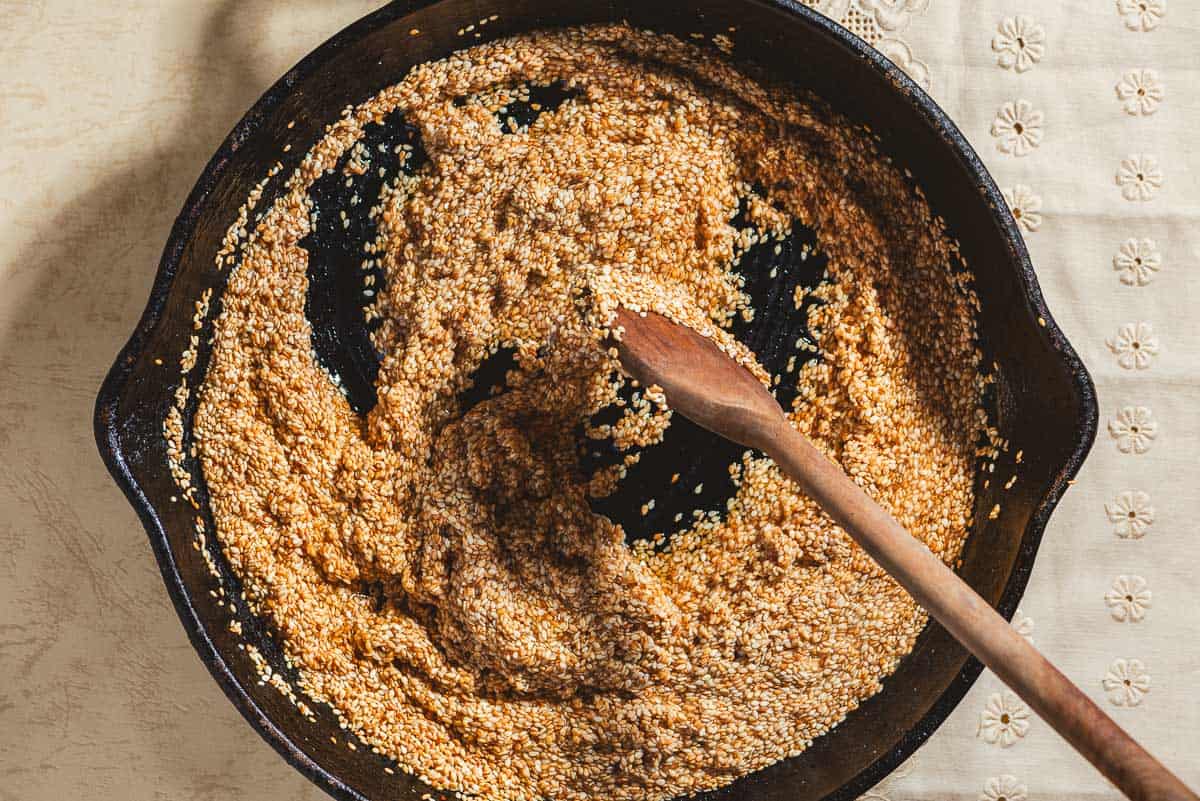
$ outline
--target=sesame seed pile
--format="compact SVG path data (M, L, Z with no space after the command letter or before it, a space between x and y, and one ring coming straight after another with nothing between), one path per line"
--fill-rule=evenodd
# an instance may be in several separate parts
M783 236L794 222L813 228L828 258L828 280L795 296L816 295L806 314L821 354L798 369L790 419L942 559L954 564L971 521L975 447L985 424L974 316L977 303L955 245L905 172L880 154L873 138L811 98L749 78L712 49L619 25L545 32L483 44L414 70L333 123L247 237L224 292L194 425L219 541L254 610L270 622L308 700L327 703L360 739L435 786L496 799L661 799L719 786L803 749L873 693L912 646L926 619L918 606L768 460L749 451L732 469L738 488L722 515L708 515L663 543L627 545L620 526L590 510L588 500L620 483L620 470L588 476L578 465L578 427L617 399L623 380L606 342L608 314L617 302L655 309L698 328L749 364L754 357L726 333L731 319L755 313L732 266L749 246ZM418 131L427 162L389 182L371 202L379 233L364 256L380 269L365 310L380 359L374 409L360 415L314 355L304 240L316 223L309 188L347 153L346 171L371 170L370 153L355 151L366 127L397 111ZM623 444L652 445L672 423L662 393L643 388L606 433ZM464 409L460 399L480 362L503 346L517 354L503 391ZM525 125L505 116L505 106L554 81L569 87L572 97ZM751 232L729 224L745 199Z

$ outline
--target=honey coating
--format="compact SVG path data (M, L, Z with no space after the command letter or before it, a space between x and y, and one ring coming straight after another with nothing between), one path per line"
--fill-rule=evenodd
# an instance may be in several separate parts
M794 221L815 229L830 265L808 317L822 356L801 366L790 420L940 557L953 564L971 523L976 442L984 429L973 295L953 241L900 169L881 156L871 136L812 99L751 80L708 49L620 25L548 32L484 44L418 68L332 125L249 236L224 292L194 426L218 538L254 609L270 621L310 700L328 703L360 738L435 786L498 799L661 799L718 786L802 750L871 694L911 648L926 619L915 603L768 460L747 454L736 468L738 489L723 516L704 518L659 549L627 545L622 528L589 509L588 497L613 490L620 472L585 475L576 458L578 427L617 398L616 360L604 341L615 304L655 309L698 329L772 381L726 329L735 315L753 313L732 265L747 246L785 234ZM380 234L369 250L385 274L366 311L381 360L375 409L361 416L316 359L305 309L307 253L300 243L313 227L310 185L394 108L419 131L428 162L371 199ZM652 446L672 420L661 394L642 388L606 435L625 446ZM562 81L578 94L525 127L496 114L530 85ZM517 350L506 390L464 411L460 399L476 367L500 346ZM753 233L740 233L730 222L746 196Z

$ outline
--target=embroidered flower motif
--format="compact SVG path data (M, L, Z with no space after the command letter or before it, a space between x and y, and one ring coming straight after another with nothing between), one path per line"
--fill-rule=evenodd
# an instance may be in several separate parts
M1123 103L1124 110L1129 114L1135 116L1146 116L1154 113L1164 96L1164 89L1157 72L1153 68L1127 71L1115 86L1116 95Z
M1105 510L1109 520L1114 524L1114 533L1119 537L1127 539L1141 539L1155 519L1155 511L1146 492L1134 490L1120 493L1111 504L1105 504Z
M912 15L923 13L928 9L930 0L858 0L857 4L866 12L870 14L879 28L885 31L897 31L907 27L911 20Z
M1029 17L1019 15L1002 20L991 43L992 50L998 53L997 64L1006 69L1015 69L1019 74L1027 71L1040 61L1044 52L1045 32L1044 28Z
M892 61L914 80L919 85L928 89L930 83L930 75L928 65L915 57L907 44L897 38L885 38L874 43L875 48Z
M1153 240L1146 238L1139 239L1129 238L1120 247L1113 259L1114 270L1120 273L1120 282L1132 286L1145 286L1152 280L1153 276L1161 267L1161 256Z
M977 736L991 744L998 744L1002 747L1008 747L1025 736L1029 728L1030 710L1013 692L1006 690L990 697L981 716Z
M898 780L909 776L914 770L917 764L917 756L913 755L893 771L879 783L861 797L863 801L890 801L888 794L893 790L892 785Z
M1011 621L1011 625L1018 634L1032 643L1035 624L1034 620L1019 609L1017 609Z
M1106 340L1107 347L1117 356L1117 363L1124 369L1146 369L1159 351L1158 340L1154 335L1151 324L1146 322L1124 324L1119 328L1115 336Z
M1016 156L1024 156L1040 145L1043 137L1043 113L1035 109L1029 101L1022 99L1007 102L998 110L991 127L991 135L997 139L997 147L1001 152L1010 153Z
M919 85L928 88L930 84L930 73L927 65L914 57L907 44L896 35L909 26L914 15L922 14L927 11L931 0L798 0L803 4L834 20L885 55L910 76Z
M1130 201L1149 201L1163 184L1163 176L1156 158L1146 154L1130 155L1122 161L1116 176L1116 182L1121 188L1123 197Z
M1141 703L1143 697L1150 689L1151 678L1142 662L1136 659L1116 659L1110 666L1102 684L1112 704L1119 706L1135 706Z
M1119 411L1116 416L1109 421L1108 426L1110 434L1116 441L1118 449L1122 452L1141 454L1148 451L1157 433L1157 424L1148 408L1141 406L1126 406Z
M1023 184L1017 184L1012 187L1001 191L1004 198L1018 224L1028 232L1036 232L1042 224L1042 197L1036 194L1027 186Z
M1009 774L1005 774L988 779L983 791L979 797L979 801L1027 801L1027 789L1025 785L1018 781L1016 777Z
M1166 12L1166 0L1117 0L1117 11L1122 16L1127 29L1138 31L1150 31L1157 27Z
M1146 609L1151 606L1152 595L1145 579L1140 576L1119 575L1115 580L1111 589L1105 594L1105 600L1113 618L1118 621L1139 622L1144 619Z

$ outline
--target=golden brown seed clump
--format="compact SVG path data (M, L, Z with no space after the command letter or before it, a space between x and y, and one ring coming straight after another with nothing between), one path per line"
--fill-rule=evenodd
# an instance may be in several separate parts
M956 560L970 521L980 390L971 293L942 224L866 134L814 101L752 81L712 52L669 38L614 26L544 33L482 45L417 69L335 123L249 237L224 294L194 427L220 541L255 610L269 618L310 699L329 703L359 737L435 785L501 799L657 799L715 787L802 750L871 694L911 648L926 619L913 601L767 460L744 457L738 490L723 519L706 518L673 539L665 551L627 547L620 527L588 510L588 494L620 477L582 475L576 460L576 426L615 399L614 356L601 344L608 312L617 301L663 311L708 333L745 361L750 356L722 329L736 314L751 314L731 263L749 243L729 223L752 184L767 189L748 209L759 239L780 235L794 219L816 230L831 274L808 318L823 357L800 368L792 421L946 562ZM372 249L386 276L366 314L382 323L372 336L383 355L374 410L360 418L315 359L305 310L309 185L357 143L365 125L398 108L420 131L430 163L390 186L379 201L380 236ZM527 84L564 80L580 94L523 129L495 114ZM457 398L486 354L503 344L518 350L508 390L462 413ZM659 393L648 391L610 432L626 444L652 444L671 420Z

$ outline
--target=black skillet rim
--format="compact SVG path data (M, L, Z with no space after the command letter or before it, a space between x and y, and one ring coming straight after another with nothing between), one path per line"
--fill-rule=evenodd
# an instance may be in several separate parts
M146 306L133 334L117 356L99 391L94 412L94 434L105 465L134 508L147 533L173 603L192 644L228 698L256 731L291 765L339 801L370 801L305 754L248 695L206 632L179 574L162 522L126 464L119 440L117 409L122 392L150 334L157 326L185 247L190 240L207 199L236 151L253 135L299 79L319 70L336 50L409 13L435 4L438 0L396 1L352 23L315 49L269 88L240 120L205 167L171 229ZM969 143L943 110L906 74L874 48L838 24L794 0L754 0L791 13L831 37L867 63L907 97L929 125L961 161L993 211L1007 245L1009 261L1017 265L1024 294L1032 310L1045 321L1045 331L1052 349L1072 376L1082 409L1074 432L1074 448L1030 518L1014 566L996 609L1010 619L1024 592L1047 521L1090 450L1097 432L1098 404L1089 373L1048 310L1021 235L996 184ZM951 713L982 671L982 665L971 656L924 717L902 737L892 749L822 801L850 801L880 781L919 748Z

